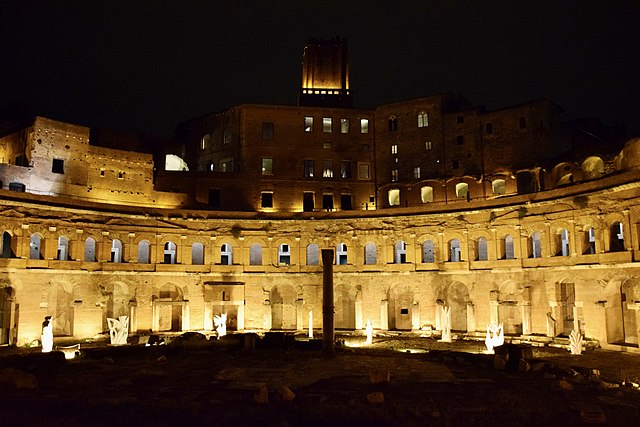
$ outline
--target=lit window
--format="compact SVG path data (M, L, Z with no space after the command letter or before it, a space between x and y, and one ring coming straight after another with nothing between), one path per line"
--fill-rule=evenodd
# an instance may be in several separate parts
M262 166L261 171L262 175L271 175L273 172L272 166L273 166L272 162L272 158L262 158Z
M261 195L261 207L264 208L273 208L273 193L271 192L262 192Z
M421 177L421 169L419 166L414 168L414 178L416 179L420 179Z
M314 160L304 160L304 176L307 177L314 177Z
M418 121L418 127L420 128L429 126L428 118L428 114L425 112L420 112L418 115L417 119Z
M428 203L433 202L433 188L429 186L425 186L421 188L421 199L423 203Z
M398 121L397 117L393 116L390 116L388 120L388 130L389 132L393 132L398 130Z
M430 141L426 141L425 144L425 149L427 150L431 150L432 148L432 142Z
M397 144L393 144L391 147L391 153L393 154L397 154L398 152L398 148Z
M333 176L333 162L330 160L323 160L323 177L326 178L332 178Z
M497 179L493 181L492 182L492 190L494 195L500 195L505 194L505 180L501 179Z
M342 118L341 121L341 133L345 133L343 134L349 133L350 122L349 119L345 118Z
M204 135L201 140L201 149L203 150L209 147L210 139L211 135L208 133Z
M233 159L225 159L220 161L220 171L223 172L228 173L233 172Z
M456 197L461 198L467 198L468 194L468 184L466 183L457 183L455 189L456 193Z
M304 119L304 131L307 132L312 132L313 130L313 117L307 116Z
M262 125L262 139L265 140L273 140L274 138L274 123L270 122L263 122Z
M365 134L368 133L368 129L369 121L368 119L361 119L360 122L360 127L361 133Z
M324 143L323 144L323 149L331 149L332 147L332 143L330 142L326 142Z
M324 117L323 120L323 132L327 133L331 133L332 131L332 118Z
M351 162L347 160L341 162L341 178L349 179L352 178L351 166Z
M290 265L291 259L290 246L287 244L282 244L279 246L278 257L278 261L279 265Z
M369 164L367 163L359 163L358 166L358 178L361 179L369 179Z
M392 176L391 181L393 182L397 182L398 180L398 169L394 169L390 172L392 172Z
M389 205L392 206L399 206L400 204L400 190L398 189L390 189L388 192L388 197Z

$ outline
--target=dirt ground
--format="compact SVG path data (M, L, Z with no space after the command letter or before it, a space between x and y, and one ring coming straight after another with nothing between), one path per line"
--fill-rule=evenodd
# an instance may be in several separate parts
M0 348L0 425L59 426L171 426L175 425L254 426L337 426L510 425L637 425L640 414L640 356L590 349L580 356L571 356L565 348L512 346L507 364L496 363L493 355L483 354L484 343L469 341L447 343L411 335L377 336L372 345L365 345L362 336L340 336L334 357L323 355L320 341L278 334L249 339L240 334L209 341L196 333L166 339L166 345L112 347L103 342L82 343L79 357L67 361L59 351L43 355L38 349ZM519 353L527 363L513 358Z

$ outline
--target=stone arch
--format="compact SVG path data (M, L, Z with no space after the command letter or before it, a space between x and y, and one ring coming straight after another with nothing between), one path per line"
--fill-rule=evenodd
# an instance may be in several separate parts
M73 283L62 279L52 281L46 292L46 304L47 306L46 315L52 316L53 336L73 336L74 306Z
M353 330L356 326L356 308L355 306L357 290L356 288L345 283L337 285L334 292L335 310L335 327L338 329L344 329Z
M275 285L270 291L269 296L271 308L271 329L282 330L287 330L296 329L297 323L296 301L297 297L296 289L291 285Z
M102 289L103 295L106 301L103 310L103 331L108 331L107 318L113 318L117 319L121 316L128 316L130 319L129 325L131 330L131 302L133 301L134 297L127 284L121 281L114 281L106 284Z
M415 295L414 289L409 285L397 285L392 287L388 291L388 319L389 329L404 330L411 330L413 326L413 315Z
M513 280L506 280L499 285L498 290L498 321L503 324L504 333L508 335L521 335L523 331L523 319L522 312L524 287Z
M364 264L367 265L373 265L377 264L377 246L375 242L369 241L365 244L364 251Z
M448 284L439 292L438 299L442 301L444 305L451 308L451 330L456 331L465 332L469 330L468 317L468 307L470 303L469 289L465 284L459 281L455 281Z

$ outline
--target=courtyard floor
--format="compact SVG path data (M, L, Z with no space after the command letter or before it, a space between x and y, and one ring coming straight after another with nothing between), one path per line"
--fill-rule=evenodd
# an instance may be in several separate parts
M484 343L474 341L445 343L411 334L378 334L371 345L364 345L364 336L338 335L339 344L333 357L323 356L320 341L292 335L272 334L252 341L239 334L208 340L198 334L187 334L181 337L166 337L166 345L133 345L114 347L103 341L81 343L80 357L67 361L59 351L43 355L38 349L0 347L0 425L59 426L167 426L171 425L254 426L327 426L510 425L637 425L640 418L640 355L591 349L579 356L570 354L565 348L516 346L526 361L496 363L493 355L483 354Z

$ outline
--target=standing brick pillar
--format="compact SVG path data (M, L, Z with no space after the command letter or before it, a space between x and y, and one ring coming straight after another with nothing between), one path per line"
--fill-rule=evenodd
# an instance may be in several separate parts
M333 273L334 249L322 249L323 275L323 353L326 355L333 355L335 350L334 327L334 306L333 283Z

